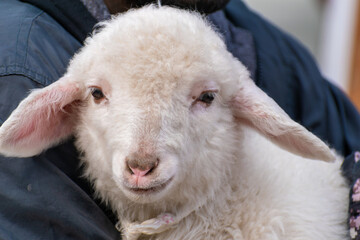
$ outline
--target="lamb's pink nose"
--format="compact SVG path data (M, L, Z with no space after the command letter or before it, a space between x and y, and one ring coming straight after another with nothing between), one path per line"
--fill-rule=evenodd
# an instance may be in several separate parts
M129 166L129 167L133 174L137 177L142 177L146 175L152 168L149 168L144 170L136 168L133 168Z
M150 155L145 155L145 156L135 153L126 157L126 163L130 174L136 177L143 177L148 175L158 166L159 160L156 156Z

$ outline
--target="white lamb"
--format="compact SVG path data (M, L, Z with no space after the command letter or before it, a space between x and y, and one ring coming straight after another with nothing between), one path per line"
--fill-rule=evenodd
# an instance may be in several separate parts
M348 235L346 222L349 190L340 170L341 160L320 140L301 126L290 119L279 106L253 83L246 68L228 52L222 39L200 15L168 7L147 6L118 16L103 25L103 29L86 40L85 47L73 58L66 74L56 82L45 88L33 91L18 107L0 129L0 152L7 156L27 157L38 154L74 134L86 168L85 175L93 182L98 196L111 206L118 217L124 239L175 239L300 240L345 240Z

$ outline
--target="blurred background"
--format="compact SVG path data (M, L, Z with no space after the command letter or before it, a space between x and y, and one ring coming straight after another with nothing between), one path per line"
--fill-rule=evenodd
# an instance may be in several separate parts
M296 38L304 45L308 48L318 63L323 75L329 80L338 86L347 93L360 111L360 0L254 0L244 0L247 4L250 7L270 21Z

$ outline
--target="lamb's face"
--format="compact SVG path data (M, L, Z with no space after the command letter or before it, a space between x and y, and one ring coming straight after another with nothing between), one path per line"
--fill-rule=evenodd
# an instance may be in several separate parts
M85 86L88 95L81 111L81 118L77 133L79 147L84 151L90 175L99 181L113 181L122 194L134 201L141 202L150 202L164 198L174 197L174 189L188 189L195 192L208 194L208 189L215 190L221 181L221 177L228 169L223 165L230 160L223 156L220 151L227 151L223 145L231 146L232 115L226 104L229 97L223 89L225 85L221 81L228 78L227 74L213 66L211 55L199 56L188 51L183 51L182 55L178 54L177 58L190 58L187 62L180 62L176 59L159 56L156 63L140 60L132 67L131 71L125 71L122 66L122 60L111 64L102 65L104 59L99 56L94 64L99 66L99 69L107 69L108 74L90 70L86 78ZM193 182L202 182L201 189L197 189ZM152 74L142 74L144 72ZM217 175L217 179L212 178Z
M85 151L85 158L89 167L89 171L96 179L101 178L97 176L98 171L102 171L99 175L108 177L103 181L114 181L121 192L133 201L144 202L150 202L166 197L174 197L169 194L174 187L179 190L179 185L187 186L191 182L203 181L212 186L216 181L210 178L223 175L215 172L209 176L209 171L225 171L223 165L228 159L221 159L220 150L224 150L222 145L230 140L228 133L233 126L231 113L222 101L221 85L215 79L192 76L187 76L192 79L177 79L174 83L167 78L155 79L99 79L87 82L87 86L89 95L83 108L81 116L81 123L78 128L78 146Z

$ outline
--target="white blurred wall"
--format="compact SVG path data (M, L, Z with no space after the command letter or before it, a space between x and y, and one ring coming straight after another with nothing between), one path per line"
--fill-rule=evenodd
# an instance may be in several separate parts
M324 75L332 80L344 90L348 90L350 82L350 76L353 47L353 43L355 31L356 11L359 0L326 0L327 3L324 7L324 13L322 29L319 48L319 63Z
M360 0L244 0L250 7L282 29L289 33L302 42L311 52L317 61L324 76L346 91L348 88L349 83L354 29L354 25L356 12L356 4L359 4Z

